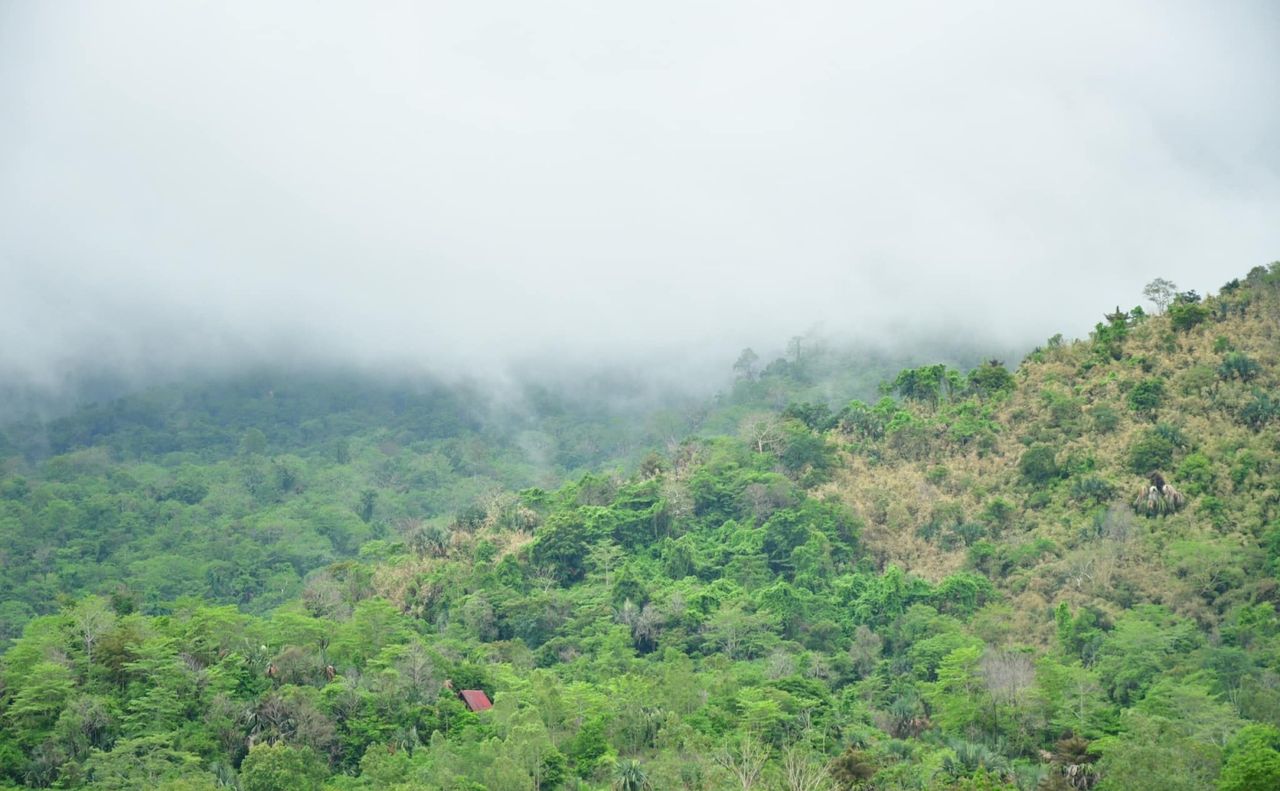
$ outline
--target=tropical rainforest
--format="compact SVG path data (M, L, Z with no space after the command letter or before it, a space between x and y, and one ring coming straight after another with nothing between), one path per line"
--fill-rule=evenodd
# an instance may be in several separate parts
M1108 310L1087 339L1051 338L1015 366L975 353L923 360L836 352L800 338L768 365L748 349L732 366L733 384L715 398L625 399L631 380L528 387L516 398L496 398L476 383L403 381L336 373L258 371L227 379L157 385L54 416L8 420L0 451L0 787L87 789L413 789L525 791L612 789L1107 791L1280 789L1280 264L1271 264L1203 296L1156 280L1143 307ZM493 707L473 712L456 692L481 689Z

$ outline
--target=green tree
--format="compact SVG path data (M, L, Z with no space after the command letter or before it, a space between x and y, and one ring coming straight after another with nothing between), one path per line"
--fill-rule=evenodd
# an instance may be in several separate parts
M374 516L378 495L377 491L371 488L363 489L360 495L360 500L356 510L359 517L363 522L367 524L371 522Z
M594 535L578 513L556 512L550 516L539 531L532 549L532 557L535 563L548 567L559 581L566 584L580 581L585 574L586 558Z
M120 741L109 752L96 749L84 765L83 773L91 788L106 791L128 791L145 788L161 788L181 780L189 780L206 783L214 779L201 770L200 756L173 747L172 735L154 735Z
M1041 700L1046 706L1048 722L1056 733L1071 733L1083 738L1092 739L1101 736L1114 725L1115 710L1106 699L1096 672L1077 663L1064 664L1051 657L1042 657L1036 666L1036 686Z
M1188 623L1169 614L1160 607L1145 606L1128 612L1116 622L1115 628L1102 644L1095 666L1105 690L1114 701L1126 706L1131 705L1140 699L1157 675L1168 667L1175 657L1198 643L1194 628Z
M959 373L942 364L935 364L916 368L904 369L890 382L884 387L888 390L895 391L904 398L926 404L933 408L937 407L941 401L948 400L960 390L962 379Z
M1172 465L1176 448L1172 440L1155 430L1147 430L1130 448L1128 454L1128 466L1131 472L1144 476L1162 469L1168 470Z
M1139 415L1150 419L1154 419L1155 414L1164 401L1165 393L1164 383L1161 379L1151 378L1139 381L1128 394L1127 401L1129 408Z
M71 612L72 626L84 649L89 676L92 676L93 649L103 635L115 625L115 615L107 601L101 597L93 596L84 598Z
M1280 731L1275 726L1254 724L1243 727L1232 739L1225 752L1226 759L1218 783L1218 791L1254 791L1258 789L1280 789Z
M970 390L983 398L989 398L997 394L1012 391L1015 386L1015 381L1012 375L1000 360L992 359L982 365L970 371L967 377L967 382Z
M248 430L244 433L240 443L240 451L242 455L249 456L260 455L266 452L267 446L267 439L264 433L259 429L255 427Z
M624 551L609 538L595 545L589 550L587 559L591 567L600 574L606 587L611 587L611 575L625 557Z
M244 759L240 768L240 778L242 791L303 791L319 788L328 773L323 762L310 748L299 748L280 743L255 745Z
M935 722L946 732L961 733L979 719L983 703L983 684L979 669L982 649L976 646L965 646L951 651L942 661L937 670L937 681L932 684L925 694L933 709Z
M1054 448L1047 444L1040 443L1030 446L1020 457L1018 465L1019 471L1026 482L1039 486L1046 484L1060 477L1062 472L1056 461L1056 454Z
M72 672L63 664L49 661L42 661L36 664L16 688L12 690L13 697L6 713L8 718L23 731L23 737L34 742L50 729L73 694L75 682Z
M1186 332L1206 320L1209 315L1209 311L1201 302L1200 296L1194 290L1177 294L1168 312L1171 324L1175 330Z
M1103 754L1097 766L1101 781L1096 788L1100 791L1201 791L1212 786L1219 769L1222 750L1214 745L1188 738L1178 723L1161 718L1133 714L1124 719L1125 732L1123 736L1108 737L1094 742L1093 746Z
M508 735L504 743L504 753L514 759L532 780L534 791L555 788L564 778L563 757L555 747L545 726L533 710L525 709L515 715Z

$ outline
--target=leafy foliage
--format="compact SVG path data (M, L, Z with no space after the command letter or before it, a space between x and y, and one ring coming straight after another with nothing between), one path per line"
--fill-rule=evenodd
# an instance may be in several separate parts
M879 401L806 341L770 365L743 354L732 390L685 425L667 411L650 415L656 433L634 432L596 402L536 391L530 418L489 426L465 392L436 387L416 398L389 390L361 406L360 391L333 384L191 388L135 395L43 426L8 426L0 490L4 651L0 664L0 786L78 788L566 789L721 788L1027 789L1268 788L1280 781L1277 584L1280 550L1274 398L1279 382L1280 267L1258 269L1218 296L1176 295L1164 317L1116 309L1086 342L1050 342L1012 373L992 361L964 373L947 365L913 366L894 376ZM1155 471L1184 503L1143 520L1131 502ZM455 692L482 689L494 706L473 713Z

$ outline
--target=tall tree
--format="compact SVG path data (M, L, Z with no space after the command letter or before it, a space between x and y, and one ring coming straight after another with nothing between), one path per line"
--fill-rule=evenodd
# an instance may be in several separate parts
M1176 283L1164 278L1156 278L1148 283L1143 290L1143 295L1156 305L1158 313L1163 314L1167 308L1172 302L1177 291Z

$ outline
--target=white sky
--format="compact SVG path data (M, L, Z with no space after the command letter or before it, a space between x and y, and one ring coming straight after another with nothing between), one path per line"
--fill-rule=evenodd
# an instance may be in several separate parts
M86 365L148 366L299 357L475 370L551 355L574 360L663 354L727 364L742 346L772 347L817 324L839 337L884 338L906 327L1029 345L1059 331L1082 335L1107 307L1138 304L1142 285L1157 275L1203 291L1280 256L1280 3L1155 3L679 2L24 2L0 0L0 372L50 381Z

